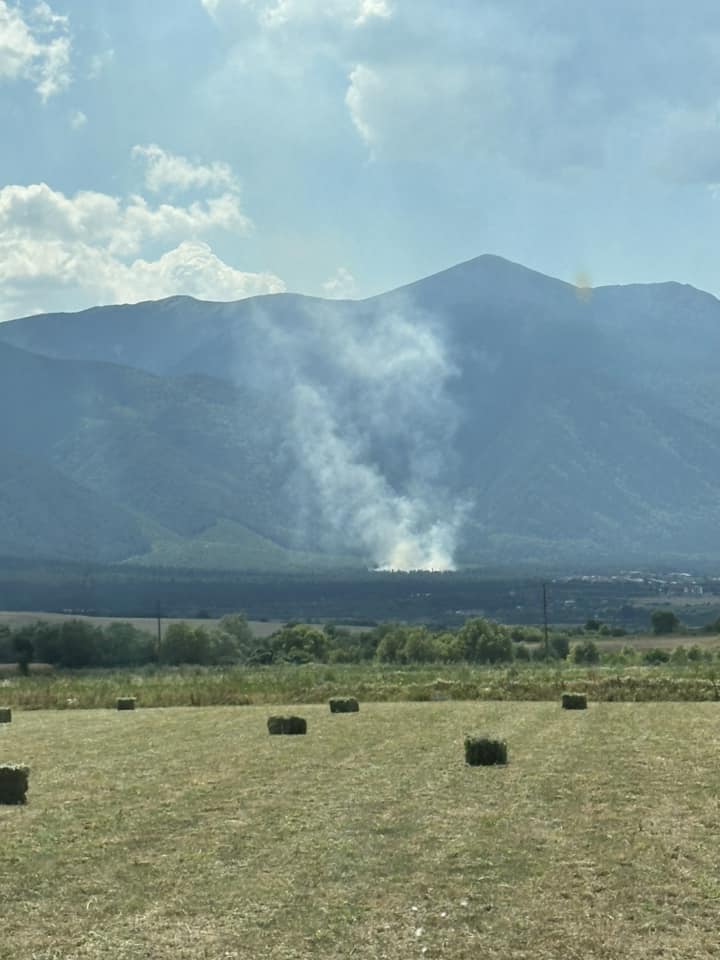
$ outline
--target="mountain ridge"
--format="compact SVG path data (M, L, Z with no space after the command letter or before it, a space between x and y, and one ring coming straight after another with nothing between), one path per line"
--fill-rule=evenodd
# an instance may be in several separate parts
M183 297L22 318L0 325L0 437L8 462L24 463L27 474L60 477L93 497L92 526L100 530L98 511L108 519L95 551L114 560L185 563L246 568L251 561L276 567L331 563L334 556L362 564L386 563L386 556L452 558L461 563L563 562L720 557L712 532L720 515L720 389L715 382L714 357L720 346L720 300L689 285L675 283L610 285L588 291L493 255L483 255L420 280L363 300L329 301L285 292L228 303ZM48 532L48 544L81 543L75 496L57 480L65 526ZM6 517L28 518L33 512L20 487L0 479ZM44 533L21 522L14 528L18 555L35 555ZM37 500L53 495L35 479L27 488ZM0 538L0 553L13 548L12 537Z

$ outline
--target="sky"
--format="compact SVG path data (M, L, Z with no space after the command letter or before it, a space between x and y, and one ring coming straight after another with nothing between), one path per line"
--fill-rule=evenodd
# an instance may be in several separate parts
M216 301L285 290L330 297L367 297L485 253L497 254L565 280L596 284L678 280L720 295L720 5L714 0L611 0L585 5L571 0L254 0L0 0L0 318L185 294Z

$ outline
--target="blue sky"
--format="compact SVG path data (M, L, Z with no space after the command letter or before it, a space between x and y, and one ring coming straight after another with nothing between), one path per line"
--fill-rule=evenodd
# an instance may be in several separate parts
M720 5L714 0L614 0L582 5L570 0L344 0L57 0L0 0L0 320L27 313L187 294L219 300L284 289L329 296L368 296L483 253L497 253L563 279L589 277L594 284L676 279L720 294Z

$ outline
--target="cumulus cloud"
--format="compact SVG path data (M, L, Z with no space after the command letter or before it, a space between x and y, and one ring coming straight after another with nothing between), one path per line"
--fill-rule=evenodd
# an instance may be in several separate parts
M180 293L212 299L232 299L285 289L281 280L272 274L242 272L219 259L203 237L218 230L246 236L252 224L240 209L237 195L227 193L185 206L163 203L153 206L138 194L125 199L94 191L81 191L69 197L43 183L24 186L10 185L0 189L0 309L3 319L38 310L76 309L94 304L157 298ZM149 258L145 252L150 245L166 247L159 256Z
M156 144L133 146L132 156L145 164L145 186L155 193L166 189L184 191L195 189L226 189L234 191L238 190L238 182L229 165L225 163L216 161L209 164L189 161L186 157L167 152Z
M68 87L71 81L70 65L71 47L68 18L55 13L46 2L38 3L27 11L20 4L0 0L0 80L25 80L32 83L43 102L58 94Z
M334 276L330 278L322 284L323 293L325 297L333 299L347 299L354 298L357 294L357 285L354 277L346 267L339 266Z

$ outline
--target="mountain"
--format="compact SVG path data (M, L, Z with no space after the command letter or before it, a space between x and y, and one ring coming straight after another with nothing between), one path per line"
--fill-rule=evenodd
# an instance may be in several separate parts
M0 438L5 454L0 472L0 553L240 568L286 568L342 562L443 567L449 562L566 565L720 560L715 530L720 520L720 386L713 369L720 344L720 302L710 295L677 283L598 288L588 292L497 257L483 256L391 292L361 301L328 301L286 293L229 303L205 303L187 298L28 317L0 325Z

